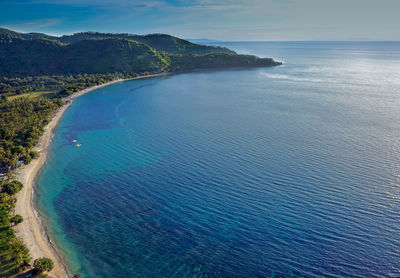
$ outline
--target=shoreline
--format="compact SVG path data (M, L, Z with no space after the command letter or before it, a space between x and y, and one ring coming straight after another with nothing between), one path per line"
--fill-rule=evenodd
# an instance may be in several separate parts
M46 224L41 217L34 204L35 194L34 190L36 178L45 162L49 150L54 129L56 128L60 119L64 113L72 104L74 99L94 90L119 82L140 79L171 75L167 72L157 74L147 75L126 79L122 79L114 80L109 82L84 89L73 94L63 99L63 105L53 113L49 122L45 127L42 135L39 139L38 143L33 149L40 154L39 158L33 160L27 165L22 166L15 171L15 175L16 179L23 183L24 187L17 195L17 201L15 209L15 214L20 214L25 220L16 227L17 236L21 237L29 250L32 261L37 258L44 257L51 258L54 262L54 268L49 274L55 277L70 277L63 255L60 249L52 242L48 233Z

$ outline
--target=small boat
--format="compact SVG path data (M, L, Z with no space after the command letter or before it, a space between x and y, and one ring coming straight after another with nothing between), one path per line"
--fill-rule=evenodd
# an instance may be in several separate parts
M81 144L76 144L76 147L81 147Z
M75 139L71 141L74 143L76 143L78 141Z

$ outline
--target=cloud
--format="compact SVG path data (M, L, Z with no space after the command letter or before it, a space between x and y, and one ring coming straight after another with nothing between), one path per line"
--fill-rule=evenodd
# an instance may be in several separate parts
M109 8L130 7L141 7L146 8L151 7L160 6L165 4L165 2L161 0L148 1L144 0L34 0L28 2L39 4L49 4L60 5L83 6L88 6L105 7Z
M29 32L33 30L38 30L49 27L55 26L60 24L63 22L59 19L53 18L46 18L48 19L43 19L28 21L12 24L6 25L3 27L10 29L25 32Z

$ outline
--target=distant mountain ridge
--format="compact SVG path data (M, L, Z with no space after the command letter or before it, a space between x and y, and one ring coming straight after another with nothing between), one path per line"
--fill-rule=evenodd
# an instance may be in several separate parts
M196 44L203 44L216 43L220 43L223 41L208 39L207 38L193 39L187 38L186 40Z
M95 73L126 73L133 74L154 73L166 71L183 71L187 70L241 67L273 66L281 64L270 59L237 54L233 51L223 47L209 46L193 43L173 36L162 34L139 35L127 34L115 34L91 32L79 33L57 37L39 33L21 33L6 29L0 27L0 76L34 76L41 75Z

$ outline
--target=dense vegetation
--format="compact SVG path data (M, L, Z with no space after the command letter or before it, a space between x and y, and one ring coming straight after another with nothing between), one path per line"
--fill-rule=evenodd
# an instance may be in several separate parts
M16 223L12 220L22 221L22 219L15 219L15 216L12 216L16 201L14 194L23 188L18 186L18 191L12 191L11 195L9 190L4 190L7 188L14 188L14 185L9 186L10 183L19 183L16 181L12 181L10 182L5 182L1 185L2 189L0 195L0 277L12 277L21 271L23 267L27 265L30 261L29 250L22 241L22 240L15 235L15 230L10 226L11 222Z
M19 215L14 215L14 209L16 201L15 195L23 188L23 184L18 181L8 179L13 176L11 172L16 166L18 160L22 160L27 164L31 159L35 158L39 155L31 149L36 145L50 116L56 108L60 107L62 103L60 98L51 99L42 97L37 97L33 98L17 98L13 100L5 100L0 102L0 174L7 174L9 178L4 180L0 178L0 186L1 190L0 197L0 277L17 277L20 272L25 270L31 272L29 269L30 258L28 249L21 239L15 235L15 231L12 227L22 222L23 218ZM30 81L26 80L27 87ZM52 263L46 262L47 266Z
M48 119L55 109L61 106L62 102L59 98L55 99L51 99L42 97L32 98L20 98L0 103L0 169L5 172L13 169L19 159L23 160L27 163L38 154L31 150L37 143L39 138L43 132L44 126L48 123Z
M158 72L163 71L168 67L169 63L166 55L159 52L145 44L133 41L117 39L89 40L82 41L69 45L65 45L58 42L46 39L36 39L32 40L14 39L8 42L4 42L0 44L0 76L6 76L8 77L17 76L21 77L26 76L71 74L90 73L134 73L141 74L147 72Z
M272 66L277 64L273 59L267 58L259 58L255 56L251 55L242 55L219 53L212 53L214 54L198 55L194 54L186 55L174 55L171 59L171 64L169 68L172 71L187 71L207 69L220 69L239 68L263 66Z
M23 187L21 182L14 180L8 180L6 181L0 181L0 251L0 277L19 277L18 274L24 271L27 274L32 273L37 274L36 277L41 277L40 275L45 271L51 271L54 265L53 261L48 258L40 258L35 260L33 265L34 267L32 271L29 264L31 260L27 246L23 242L21 238L17 237L11 224L17 225L23 221L22 215L13 215L16 202L15 194L19 192ZM46 275L45 277L50 277Z
M51 91L58 92L62 91L65 93L66 91L70 93L78 91L84 88L102 84L113 80L130 78L138 76L135 74L110 73L108 74L86 74L64 75L38 76L16 77L0 77L0 95L22 95L22 94L40 91Z
M144 36L121 34L81 33L70 36L53 37L42 34L22 34L4 29L0 29L0 76L7 77L18 77L50 75L87 74L108 74L112 73L133 74L157 73L167 71L174 71L178 63L180 71L201 68L208 69L246 66L271 66L279 64L270 59L264 59L253 56L237 54L225 48L207 46L195 44L171 36L159 34Z
M179 38L164 34L135 35L131 34L116 34L92 32L84 32L82 33L78 33L71 35L66 35L56 39L61 42L71 44L83 40L93 39L116 38L120 39L137 41L148 45L156 50L170 53L175 54L199 54L218 53L222 53L235 54L235 52L223 47L209 46L192 43L188 41Z
M46 39L60 42L66 44L73 44L82 40L105 39L116 39L129 40L143 43L159 51L175 54L196 54L219 53L235 54L235 52L223 47L209 46L197 44L172 36L164 34L153 34L145 35L123 34L102 33L94 32L86 32L76 33L72 35L65 35L60 37L50 36L45 34L35 33L30 33L24 34L1 28L0 29L0 42L2 37L9 40L16 39L16 38L29 40L36 39Z

